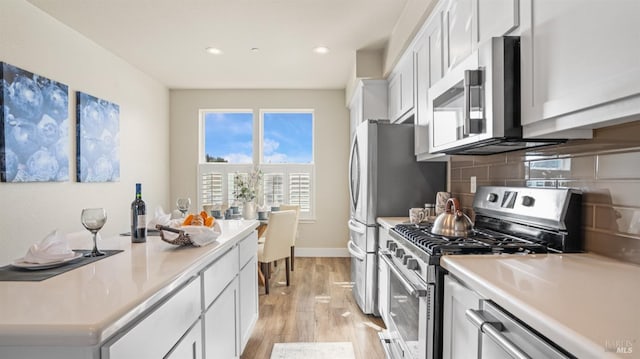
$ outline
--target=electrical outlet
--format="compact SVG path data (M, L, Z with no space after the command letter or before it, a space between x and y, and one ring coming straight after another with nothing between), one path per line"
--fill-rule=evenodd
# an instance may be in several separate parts
M476 176L471 176L470 179L470 193L476 193Z

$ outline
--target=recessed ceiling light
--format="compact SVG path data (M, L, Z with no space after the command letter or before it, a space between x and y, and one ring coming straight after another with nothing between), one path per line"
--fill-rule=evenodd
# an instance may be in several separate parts
M217 55L222 54L222 50L219 49L214 47L209 47L205 49L207 50L206 51L211 54Z
M249 49L251 50L249 51L254 52L258 52L260 49L257 47L253 47Z
M325 54L329 52L329 48L324 46L318 46L313 49L313 51L319 54Z

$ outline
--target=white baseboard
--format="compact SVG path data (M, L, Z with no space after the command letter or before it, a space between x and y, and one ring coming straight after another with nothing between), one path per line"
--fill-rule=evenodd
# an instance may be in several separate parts
M305 248L295 247L295 256L298 257L349 257L350 254L347 248Z

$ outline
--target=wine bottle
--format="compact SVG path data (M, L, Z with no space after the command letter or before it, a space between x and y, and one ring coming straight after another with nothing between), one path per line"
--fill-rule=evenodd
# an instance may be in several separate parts
M146 242L147 231L146 224L146 207L145 203L142 199L141 190L141 184L136 182L136 196L135 200L131 203L131 241L134 243L142 243Z

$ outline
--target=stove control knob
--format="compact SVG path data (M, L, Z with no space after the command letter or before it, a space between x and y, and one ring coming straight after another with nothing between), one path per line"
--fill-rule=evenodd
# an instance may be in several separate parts
M486 199L489 202L496 202L498 199L498 195L495 193L489 193L489 194Z
M534 205L535 201L536 200L532 197L528 196L523 196L522 201L522 205L526 207L530 207Z
M396 249L395 254L397 258L402 258L404 256L405 252L405 250L401 248L397 248L399 249Z
M408 254L402 257L403 264L406 265L407 265L408 261L413 258L412 257L412 256Z
M387 246L390 251L395 251L397 247L397 243L393 242L387 242Z
M413 270L418 270L419 268L417 259L411 258L409 260L408 258L406 265L408 269Z

